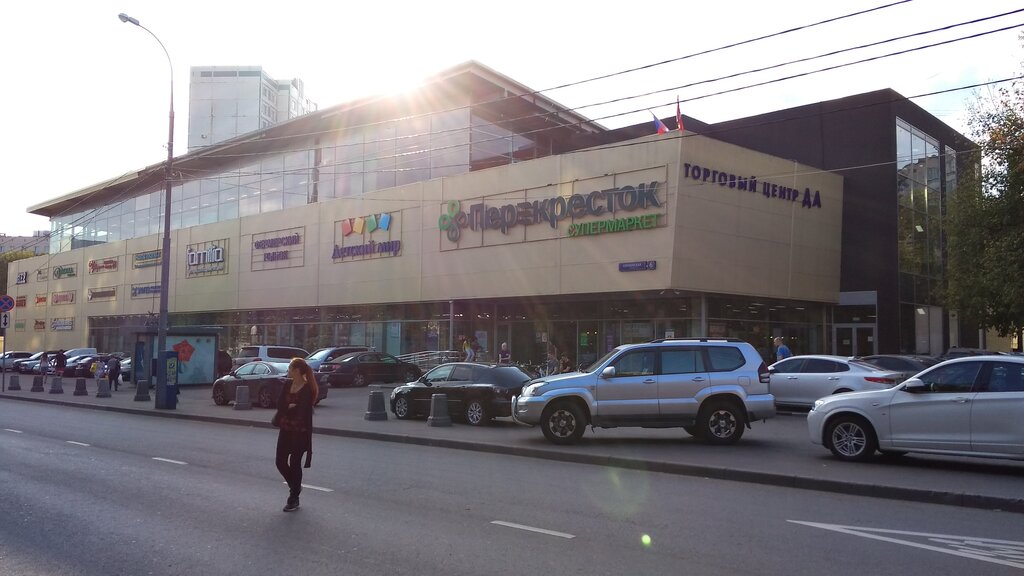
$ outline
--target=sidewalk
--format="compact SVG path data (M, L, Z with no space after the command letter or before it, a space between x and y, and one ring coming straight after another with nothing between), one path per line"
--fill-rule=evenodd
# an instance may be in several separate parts
M600 465L778 486L1024 513L1024 501L1020 488L1024 475L1024 462L913 455L860 464L836 461L826 449L810 443L803 414L781 414L773 420L754 423L737 445L723 447L706 445L689 437L680 429L588 429L579 445L555 446L546 441L539 429L521 426L504 417L485 427L474 427L456 422L450 427L429 427L424 420L399 421L388 411L388 421L365 420L370 388L332 389L314 414L315 433ZM31 378L21 377L22 391L0 393L0 401L20 400L162 417L269 428L272 411L264 409L236 410L231 406L215 406L209 387L183 387L175 410L155 410L152 390L149 402L136 402L134 386L123 386L109 398L96 398L96 382L88 380L88 396L74 396L75 381L64 379L64 393L31 392ZM382 386L386 405L390 388Z

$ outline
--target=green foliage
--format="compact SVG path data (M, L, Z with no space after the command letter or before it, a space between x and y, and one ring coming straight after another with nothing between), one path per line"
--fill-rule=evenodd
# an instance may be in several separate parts
M985 327L992 328L1004 336L1024 329L1024 83L1017 81L1012 85L978 97L970 110L969 124L972 136L980 147L980 157L962 164L959 188L949 200L946 222L948 257L947 284L944 296L946 305Z
M8 280L8 266L11 262L35 256L34 252L28 251L12 251L0 254L0 286L3 290L2 294L7 294Z

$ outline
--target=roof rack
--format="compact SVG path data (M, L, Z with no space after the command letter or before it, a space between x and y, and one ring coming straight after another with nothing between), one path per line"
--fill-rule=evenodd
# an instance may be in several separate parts
M649 341L651 343L658 343L676 341L710 342L745 342L745 340L737 338L693 337L675 337L673 338L662 338Z

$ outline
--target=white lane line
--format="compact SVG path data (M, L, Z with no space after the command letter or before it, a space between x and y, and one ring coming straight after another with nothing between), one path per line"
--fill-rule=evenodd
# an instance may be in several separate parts
M182 465L187 465L187 463L186 462L169 459L157 457L152 457L153 460Z
M334 490L332 489L305 484L301 484L301 487L324 492L333 492ZM286 482L282 482L282 484L287 484Z
M528 531L569 539L575 538L575 536L571 534L534 527L513 523L495 520L490 523L493 524Z
M3 429L8 432L20 434L24 433L23 432L19 430L11 429L5 429L7 428Z
M65 441L70 444L79 446L88 447L90 446L90 444L74 441L67 440L69 441Z

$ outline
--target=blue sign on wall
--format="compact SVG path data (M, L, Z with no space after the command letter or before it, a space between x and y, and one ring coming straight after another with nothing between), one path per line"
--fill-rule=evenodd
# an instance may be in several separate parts
M657 265L656 261L640 261L634 262L619 263L619 272L630 272L639 271L656 270Z

